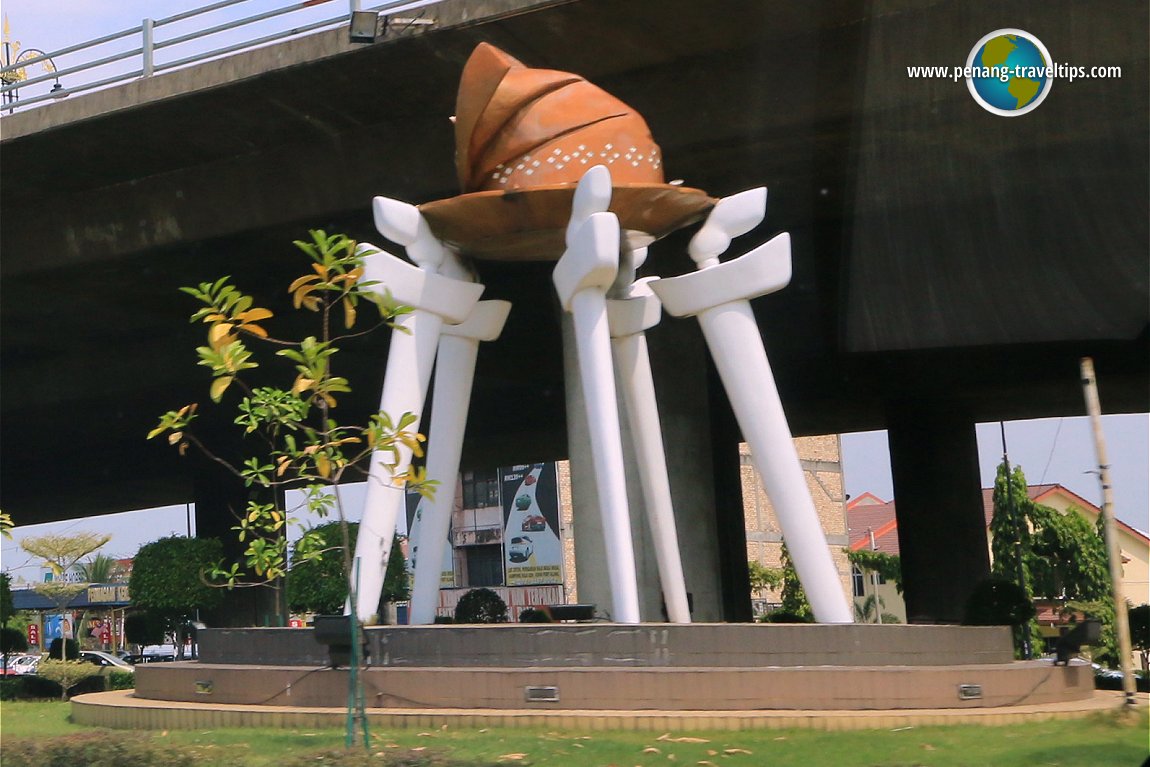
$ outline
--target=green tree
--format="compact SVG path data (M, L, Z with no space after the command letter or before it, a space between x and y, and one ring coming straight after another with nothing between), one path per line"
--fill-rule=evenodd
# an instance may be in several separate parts
M63 612L68 604L87 587L87 583L67 580L67 575L82 558L92 553L108 542L112 536L86 532L69 535L52 534L24 539L20 545L27 552L41 558L52 574L52 580L33 584L33 590L54 602L58 612Z
M1150 604L1144 604L1128 610L1128 616L1132 647L1140 654L1142 670L1150 669Z
M870 594L861 601L854 603L854 614L856 623L878 623L881 609L885 607L885 601L877 594ZM881 623L886 624L898 624L902 622L897 615L887 612L881 612Z
M6 626L13 616L15 611L14 606L13 597L10 584L10 576L6 573L0 573L0 627Z
M101 554L97 554L90 559L77 563L75 569L80 575L84 581L91 583L111 583L117 578L119 563L115 558Z
M1017 582L1021 571L1026 582L1030 582L1029 574L1026 569L1024 552L1028 550L1030 531L1025 521L1030 501L1025 477L1021 468L1016 465L1008 478L1007 466L1004 462L998 466L992 498L993 512L990 524L992 564L991 574L995 578Z
M205 573L211 570L223 555L222 545L217 539L171 536L143 545L136 554L129 583L133 606L145 610L163 622L165 630L179 634L198 609L211 609L222 603L223 593L205 580ZM177 645L182 652L183 642L178 641Z
M219 404L229 392L238 397L236 422L245 437L252 437L264 450L234 466L217 456L193 433L198 406L196 402L164 414L148 438L164 437L182 453L192 446L233 471L252 491L264 491L264 500L250 500L234 529L246 548L241 562L219 563L211 576L229 588L267 586L278 590L290 564L286 528L291 519L282 504L285 489L296 488L305 492L307 511L326 518L334 509L342 525L345 519L337 494L327 489L368 474L370 460L381 460L395 478L424 493L432 490L421 470L401 464L407 455L422 456L422 435L408 429L418 418L408 412L397 419L378 411L360 425L341 425L331 417L340 397L351 390L348 380L335 374L336 343L386 327L397 327L394 320L411 309L399 306L375 289L376 283L364 280L363 258L368 254L352 239L315 230L309 240L294 243L311 260L311 270L288 287L295 308L318 313L320 332L297 341L272 337L264 325L274 315L230 283L228 278L181 289L203 305L190 319L208 325L207 344L197 349L201 365L211 370L210 399ZM265 341L294 366L295 378L287 388L252 385L246 377L260 365L247 341ZM294 545L296 560L320 557L326 542L309 530ZM364 301L379 309L375 319L366 330L356 327ZM345 574L352 572L349 537L345 526L341 532Z
M288 488L302 489L308 511L324 518L334 510L340 523L344 573L353 573L346 518L339 500L338 484L368 475L372 460L384 467L394 479L429 495L433 486L408 458L422 455L423 436L410 429L419 415L376 412L360 424L340 424L331 415L345 393L351 392L349 381L337 374L338 343L385 327L400 329L395 320L411 309L399 306L376 283L364 279L364 258L373 252L345 236L313 230L309 240L293 243L310 259L310 270L287 287L295 308L317 313L319 332L300 339L273 338L264 325L274 314L230 283L229 277L180 289L201 304L190 320L207 324L207 345L196 348L200 364L212 371L208 394L214 404L231 397L238 414L234 421L257 453L234 465L216 455L195 433L198 402L166 412L148 438L164 437L182 453L192 447L231 470L255 496L239 516L234 530L245 549L239 562L219 562L211 577L228 587L271 587L278 595L290 565L287 525L293 521L283 503ZM254 384L250 375L261 366L248 342L263 342L294 366L294 378L286 388ZM365 746L367 741L361 677L352 670L356 711L349 711L348 744L352 741L357 722L363 724ZM319 558L326 546L320 537L307 530L294 547L299 559ZM364 302L378 309L365 327L359 323ZM355 594L355 582L349 582L349 593Z
M0 627L0 649L3 671L7 675L8 661L8 655L12 653L25 652L28 648L28 642L24 631L16 628L6 626Z
M348 597L348 579L344 569L342 541L342 525L338 522L331 522L313 527L310 531L322 541L321 556L317 557L303 554L297 542L292 551L292 566L287 579L288 608L293 611L333 614L342 612ZM407 600L410 596L410 579L402 549L403 538L397 535L393 541L378 612L382 614L386 603ZM358 523L348 523L349 546L354 550L359 527Z
M1025 475L1021 467L1014 467L1008 482L1004 463L999 465L993 494L994 508L990 526L992 538L992 577L1018 583L1021 562L1024 593L1029 601L1038 598L1061 601L1067 610L1076 610L1103 621L1103 643L1095 652L1103 655L1114 654L1114 618L1112 606L1108 607L1111 591L1106 547L1100 526L1091 525L1074 507L1062 512L1029 499Z
M865 573L870 572L876 573L885 580L894 583L897 590L901 595L903 588L900 556L866 549L854 550L847 549L846 553L849 561Z
M751 594L760 594L765 591L779 588L783 583L783 570L768 567L755 560L748 560L748 568Z
M784 613L798 617L808 621L813 620L813 611L805 594L786 545L783 544L781 554L781 559L783 574L782 600L780 610Z

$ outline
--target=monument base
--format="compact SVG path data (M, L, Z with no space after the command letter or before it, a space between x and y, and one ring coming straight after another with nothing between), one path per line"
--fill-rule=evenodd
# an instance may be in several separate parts
M1084 661L1056 667L1049 661L1014 662L1008 628L902 625L657 624L629 625L599 623L468 626L374 627L367 630L371 666L363 673L366 705L373 709L567 710L596 711L917 710L1013 707L1087 700L1094 696L1092 669ZM297 629L217 629L201 631L200 661L139 666L136 672L136 697L149 700L274 707L343 707L347 699L347 669L330 669L326 648L315 642L313 631Z

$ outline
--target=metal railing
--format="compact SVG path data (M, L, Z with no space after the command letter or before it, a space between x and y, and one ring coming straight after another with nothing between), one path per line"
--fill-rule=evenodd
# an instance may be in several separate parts
M260 0L220 0L214 3L157 20L145 19L135 27L53 51L27 49L14 60L7 56L0 70L3 110L8 111L149 76L312 32L347 24L353 12L360 11L360 0L304 0L285 3L280 7L234 18L220 19L234 7ZM365 10L381 13L412 11L433 5L440 0L393 0ZM46 86L50 80L59 86L21 99L18 91L42 84ZM29 77L25 70L33 66L43 66L45 74ZM287 28L269 28L268 22L278 19L289 21ZM209 26L187 30L190 20ZM333 5L342 5L345 10L332 16ZM172 52L170 60L156 54ZM59 61L77 61L60 67ZM201 18L214 13L217 19ZM177 50L182 45L184 54L180 55ZM127 45L127 49L109 50Z

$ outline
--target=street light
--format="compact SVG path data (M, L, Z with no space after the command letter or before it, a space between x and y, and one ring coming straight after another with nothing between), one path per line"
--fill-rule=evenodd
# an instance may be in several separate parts
M42 63L46 71L50 73L55 73L57 68L51 56L42 50L35 48L20 50L17 42L15 48L18 52L13 55L13 42L3 41L3 63L0 79L4 86L11 86L28 79L21 63ZM58 75L49 93L56 98L63 98L69 94L60 82ZM18 101L19 88L13 88L4 92L4 103L9 104Z

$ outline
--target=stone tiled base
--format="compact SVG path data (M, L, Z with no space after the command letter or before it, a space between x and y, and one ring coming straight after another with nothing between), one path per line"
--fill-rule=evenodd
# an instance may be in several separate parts
M432 710L368 708L371 727L383 729L413 728L430 729L446 725L459 728L504 727L529 728L555 728L568 730L705 731L796 728L822 730L886 729L916 726L972 724L986 726L1008 725L1026 721L1073 719L1122 708L1124 700L1121 692L1099 691L1080 701L1000 708L957 709L927 709L910 711L778 710L738 711L559 711L438 709ZM135 698L132 690L80 695L72 699L72 719L78 724L124 729L188 729L242 727L295 728L303 729L342 728L347 720L343 708L241 705L223 705L204 702L167 702ZM1139 695L1139 705L1144 715L1148 695Z
M1093 679L1090 665L1080 661L1056 667L1049 660L956 666L890 666L868 667L834 666L677 668L673 667L580 668L532 667L372 667L363 672L366 703L379 708L433 709L630 710L702 710L715 711L768 710L987 708L1081 700L1093 696ZM319 668L198 663L145 664L136 670L137 695L155 700L275 706L339 706L347 699L348 671ZM978 687L978 696L966 700L959 692L964 684ZM532 699L532 692L541 693L552 700Z
M791 624L632 624L584 623L402 626L368 627L366 634L373 666L402 668L421 667L674 667L921 666L1009 663L1014 656L1008 627L849 624L845 625ZM285 628L249 628L241 629L207 629L200 632L200 661L205 663L272 666L323 666L328 660L327 648L317 643L312 630Z

